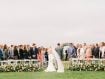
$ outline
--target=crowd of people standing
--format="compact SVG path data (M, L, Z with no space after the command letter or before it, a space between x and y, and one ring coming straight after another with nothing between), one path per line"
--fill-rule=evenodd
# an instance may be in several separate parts
M57 44L57 46L56 50L59 54L62 60L67 60L71 58L77 58L82 60L83 59L100 58L99 59L105 58L105 43L103 42L99 42L101 43L91 44L82 43L84 44L78 44L74 45L73 43L68 43L68 45L64 46L65 45L60 45L60 43Z
M58 43L55 49L60 57L62 61L63 60L69 60L71 58L87 59L94 58L105 58L105 44L104 42L100 42L102 43L90 44L90 45L85 43L81 44L77 44L75 46L73 43L69 43L66 45ZM34 43L31 45L16 45L18 46L14 45L8 46L6 44L4 45L0 45L0 60L4 60L13 59L15 60L20 59L36 59L41 62L48 61L48 48L42 47L36 47L38 46Z
M31 46L29 45L17 45L19 46L14 45L8 46L6 44L4 45L0 45L0 59L3 60L13 59L16 60L21 59L19 60L24 59L36 59L41 62L46 61L48 61L48 49L43 47L37 47L36 44L32 44Z

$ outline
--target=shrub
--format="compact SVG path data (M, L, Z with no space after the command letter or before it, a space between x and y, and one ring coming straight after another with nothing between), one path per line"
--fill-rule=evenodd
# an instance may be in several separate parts
M38 64L30 64L26 65L22 64L19 64L15 65L6 65L0 66L0 72L30 72L41 71L43 69L41 68L40 67Z
M103 64L94 64L90 63L92 64L75 64L70 66L69 69L69 70L74 71L105 71L105 65Z

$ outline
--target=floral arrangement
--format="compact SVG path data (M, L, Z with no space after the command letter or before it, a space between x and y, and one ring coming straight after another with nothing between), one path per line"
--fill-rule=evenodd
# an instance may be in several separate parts
M22 64L19 64L15 65L6 65L0 66L0 72L30 72L41 71L43 69L38 65L40 64L26 64L28 65Z
M97 64L93 63L95 64L91 63L89 64L75 64L70 66L69 69L69 70L74 71L105 71L105 65L103 64L99 64L95 63Z

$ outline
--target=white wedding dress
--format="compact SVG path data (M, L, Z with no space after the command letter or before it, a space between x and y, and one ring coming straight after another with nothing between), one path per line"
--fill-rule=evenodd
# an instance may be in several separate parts
M56 49L52 49L50 48L48 52L49 52L48 58L49 56L48 66L46 70L44 71L47 72L54 72L55 71L60 72L64 72L64 67L61 60L59 55L58 54L55 50ZM54 64L58 65L57 66L57 71L56 69ZM53 61L57 60L56 61L56 62Z
M44 71L47 72L51 72L56 71L56 70L53 63L54 57L55 56L51 53L47 56L49 57L48 66L46 70Z

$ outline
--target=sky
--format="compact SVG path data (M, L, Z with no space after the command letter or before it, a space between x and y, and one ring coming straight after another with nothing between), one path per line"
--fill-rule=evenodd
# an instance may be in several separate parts
M26 44L24 43L30 44L34 42L35 43L41 45L54 45L59 42L61 43L68 42L72 42L76 43L83 42L91 43L96 42L105 41L105 0L0 0L0 43L12 44Z

